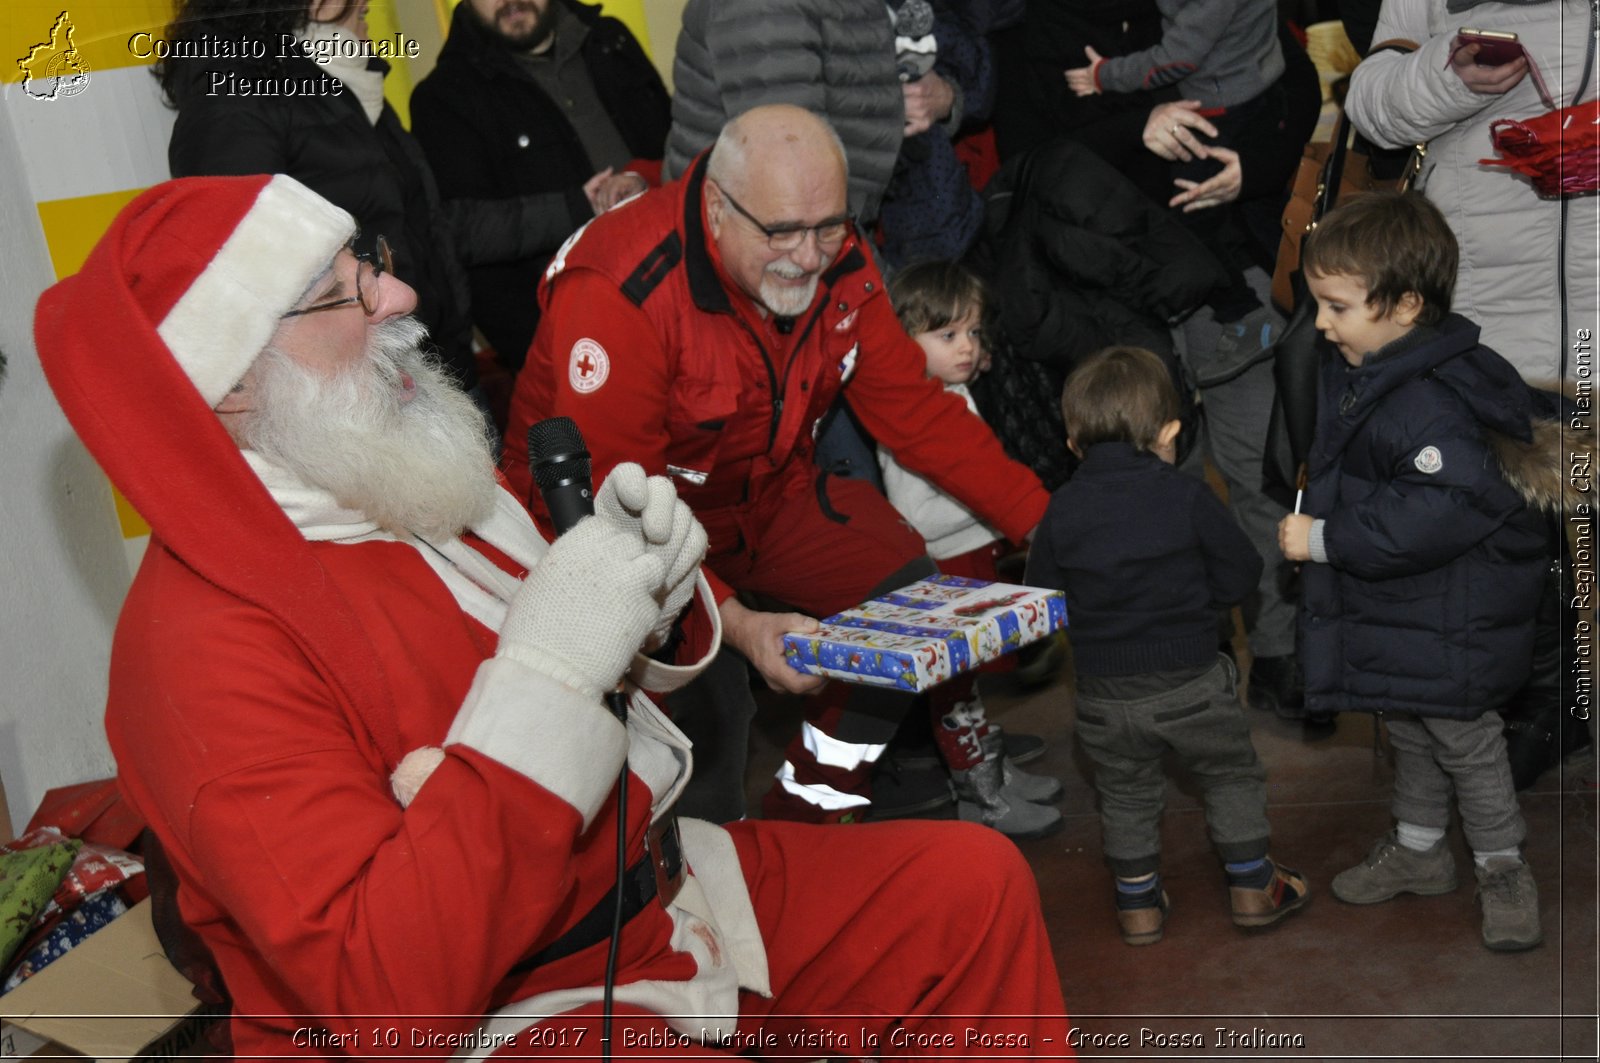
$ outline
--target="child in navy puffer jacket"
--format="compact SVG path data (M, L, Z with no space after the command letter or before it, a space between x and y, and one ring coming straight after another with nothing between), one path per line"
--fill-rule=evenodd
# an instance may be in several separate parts
M1284 557L1305 565L1300 640L1308 712L1355 710L1384 714L1394 752L1394 829L1378 841L1364 862L1333 878L1331 892L1348 903L1377 903L1403 892L1441 895L1457 888L1454 860L1444 839L1453 789L1475 864L1484 944L1497 951L1530 948L1542 941L1536 887L1519 850L1526 833L1512 781L1498 709L1525 681L1531 657L1534 613L1545 568L1543 519L1513 484L1513 460L1559 477L1558 463L1534 436L1533 396L1508 361L1478 342L1478 326L1449 311L1457 264L1457 243L1439 210L1418 194L1380 193L1354 199L1328 215L1306 241L1301 262L1318 307L1317 326L1339 351L1321 367L1318 416L1303 512L1285 517L1278 531Z

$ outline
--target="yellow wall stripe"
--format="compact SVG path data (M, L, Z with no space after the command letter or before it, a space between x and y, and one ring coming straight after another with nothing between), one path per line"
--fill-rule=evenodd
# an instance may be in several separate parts
M54 269L58 279L76 273L97 241L104 233L119 210L144 189L129 189L96 195L36 203Z

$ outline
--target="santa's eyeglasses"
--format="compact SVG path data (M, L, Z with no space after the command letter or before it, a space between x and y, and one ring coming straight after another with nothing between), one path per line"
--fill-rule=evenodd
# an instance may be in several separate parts
M373 249L365 252L357 250L354 240L347 248L357 260L358 264L355 283L355 295L337 299L290 311L282 315L284 319L359 303L365 313L370 316L376 312L380 276L393 271L392 251L385 238L380 235L375 238Z

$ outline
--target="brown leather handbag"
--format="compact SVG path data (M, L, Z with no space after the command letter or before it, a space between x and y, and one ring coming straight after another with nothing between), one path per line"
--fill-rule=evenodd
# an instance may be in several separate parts
M1306 144L1282 218L1282 233L1272 281L1272 300L1286 316L1294 310L1299 293L1294 278L1299 269L1301 241L1330 209L1351 196L1376 189L1408 189L1425 161L1426 144L1416 145L1397 176L1386 176L1381 161L1364 139L1358 136L1341 106L1333 137L1328 141L1313 141ZM1374 47L1368 55L1381 51L1413 51L1417 44L1404 40L1389 40Z

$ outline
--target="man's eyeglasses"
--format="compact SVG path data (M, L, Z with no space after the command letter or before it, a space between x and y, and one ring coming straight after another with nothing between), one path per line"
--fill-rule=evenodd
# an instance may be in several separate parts
M777 251L791 251L801 247L808 232L814 234L818 245L825 248L836 248L842 243L853 225L853 219L848 213L840 217L825 220L815 225L784 225L776 227L768 227L740 204L719 183L718 190L724 199L740 214L764 235L771 249Z
M356 250L353 242L348 248L358 261L355 284L355 295L337 299L290 311L281 316L285 318L303 315L358 303L369 317L376 312L380 276L393 271L392 252L385 238L379 234L372 251L363 253Z

